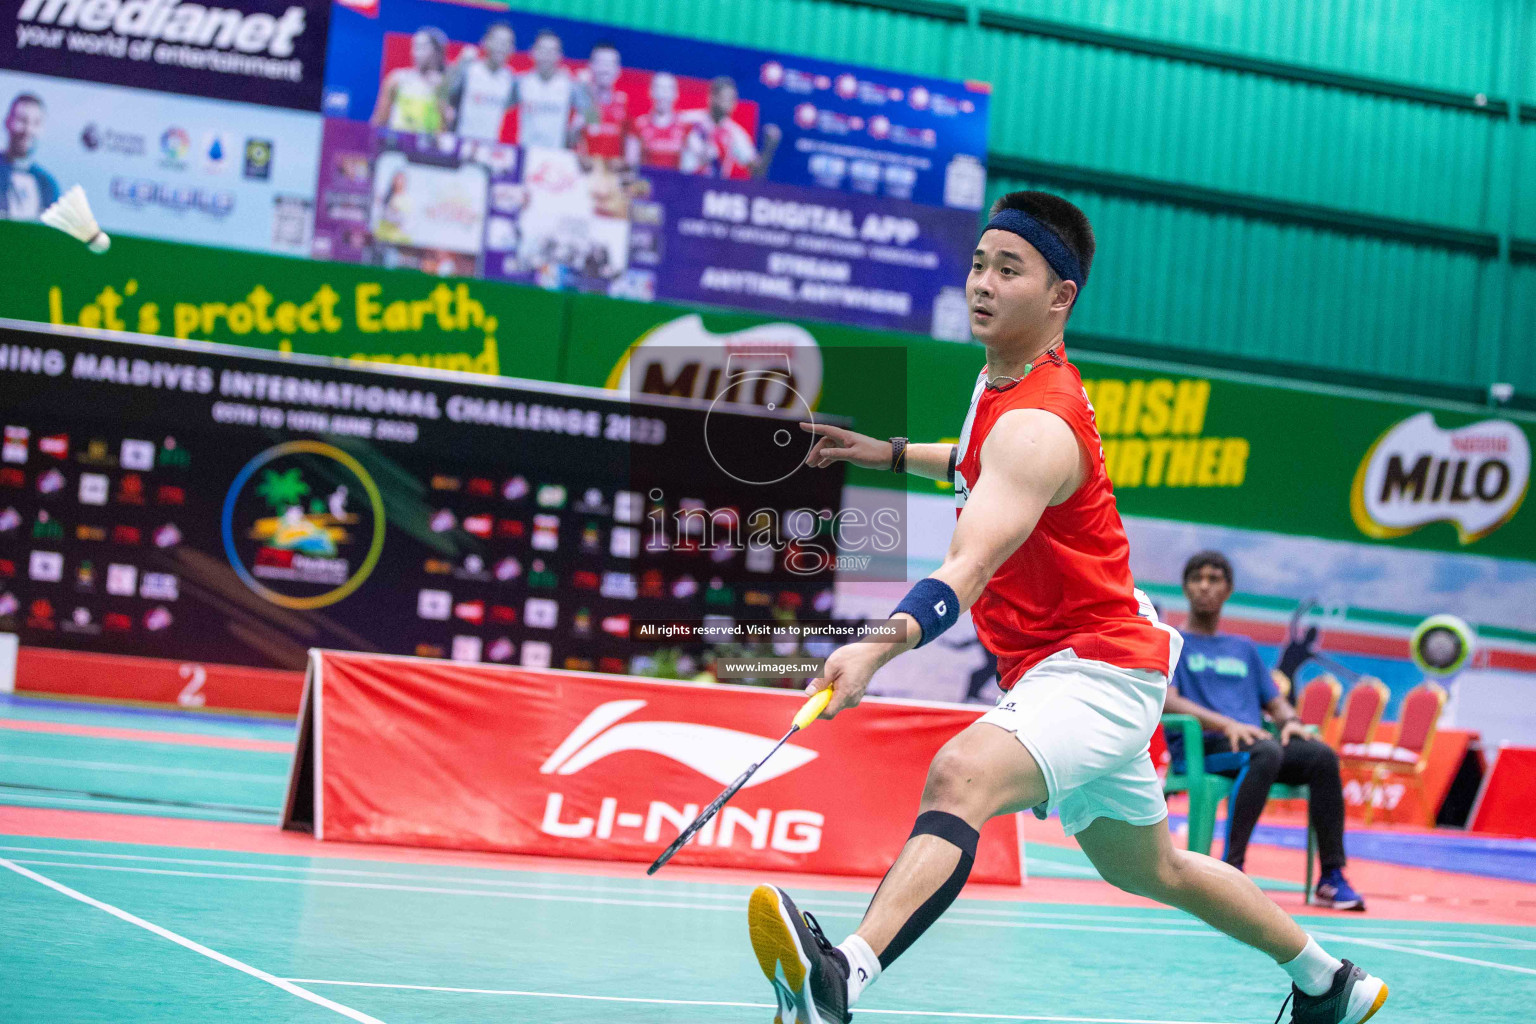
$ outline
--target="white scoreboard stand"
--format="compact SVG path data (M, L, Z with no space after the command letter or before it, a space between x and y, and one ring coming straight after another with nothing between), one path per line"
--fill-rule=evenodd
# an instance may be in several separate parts
M15 672L20 640L16 634L0 633L0 693L13 693L15 688Z

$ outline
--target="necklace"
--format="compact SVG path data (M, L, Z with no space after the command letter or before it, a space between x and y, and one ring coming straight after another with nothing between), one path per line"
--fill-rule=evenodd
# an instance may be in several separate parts
M1023 380L1033 368L1033 362L1025 366L1022 376L1014 377L1003 375L987 376L985 386L988 390L1004 391L1013 387Z
M1005 391L1017 385L1034 369L1035 362L1026 364L1021 375L1017 377L1013 377L1005 375L989 375L985 380L985 387L990 390ZM1053 347L1041 355L1054 363L1061 363L1060 358Z

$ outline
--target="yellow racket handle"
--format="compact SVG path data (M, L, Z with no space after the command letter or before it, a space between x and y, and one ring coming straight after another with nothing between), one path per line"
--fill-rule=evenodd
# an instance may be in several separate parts
M828 686L812 696L803 706L794 718L793 724L795 729L802 729L817 719L826 709L833 695L832 686Z

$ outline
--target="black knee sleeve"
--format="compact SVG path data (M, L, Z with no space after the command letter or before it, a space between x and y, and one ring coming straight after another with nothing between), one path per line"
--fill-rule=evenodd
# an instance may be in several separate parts
M961 818L943 811L928 811L919 815L909 838L925 835L932 835L956 847L959 852L958 863L948 878L907 920L890 943L879 955L882 970L888 968L957 898L971 871L980 834Z

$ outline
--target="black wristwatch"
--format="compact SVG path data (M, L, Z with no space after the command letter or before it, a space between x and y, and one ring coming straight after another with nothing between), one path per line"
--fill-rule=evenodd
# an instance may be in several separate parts
M906 448L908 444L908 439L904 437L891 437L890 441L892 445L892 458L891 471L900 472L904 471Z
M958 460L958 445L952 445L948 463L947 476L949 482L953 484L955 480Z

